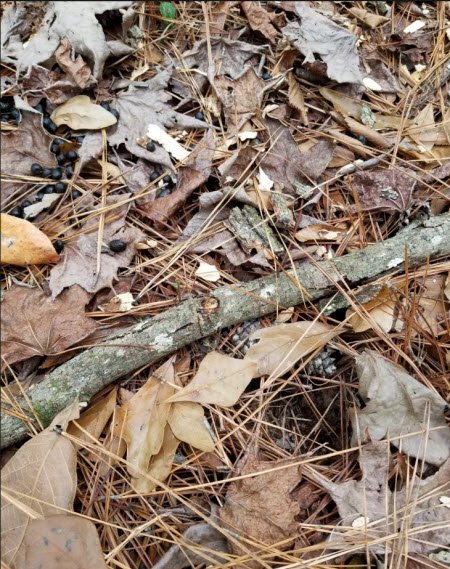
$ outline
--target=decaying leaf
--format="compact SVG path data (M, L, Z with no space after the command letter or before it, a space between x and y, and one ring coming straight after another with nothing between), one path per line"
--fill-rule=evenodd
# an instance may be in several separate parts
M245 541L245 547L256 553L265 550L269 545L278 543L279 549L287 548L298 531L299 522L295 519L300 513L300 506L298 502L291 494L300 479L299 467L292 459L275 461L260 461L252 452L238 463L236 467L238 474L241 478L229 484L224 506L220 509L220 516L222 524L228 531L250 538L252 542ZM231 541L230 546L233 554L240 555L244 554L245 549L237 545L236 541ZM259 569L263 567L261 563L253 561L245 564L253 569ZM256 476L245 477L251 474Z
M374 29L383 23L384 23L390 20L386 17L369 11L369 10L354 7L350 9L350 12L360 19L372 29Z
M311 477L328 491L336 504L342 521L334 530L328 543L333 548L344 549L352 544L364 542L371 552L382 554L393 551L398 542L387 537L396 535L401 539L402 547L407 547L408 553L422 553L427 554L441 546L446 546L450 541L450 510L442 506L441 498L450 497L450 460L446 461L437 473L423 480L415 476L405 488L392 492L387 482L390 465L389 442L370 442L361 448L359 460L363 476L360 481L352 480L337 484L333 483L315 471L311 471ZM352 526L352 522L362 517L367 521L360 528Z
M343 226L334 226L327 224L318 223L309 225L303 228L295 234L295 238L300 242L319 241L341 241L347 232L347 228Z
M168 423L172 432L177 439L205 452L211 452L214 448L214 442L205 424L203 407L199 404L191 402L177 402L172 405L168 418Z
M28 288L15 285L5 293L2 303L2 330L1 349L4 362L11 364L36 356L53 355L61 352L81 341L97 329L97 323L85 315L84 308L91 296L78 286L74 286L67 290L54 301L37 288Z
M377 295L368 302L361 306L360 311L350 307L347 311L346 316L348 324L353 328L354 332L360 333L373 328L374 323L386 333L391 330L394 322L395 307L397 300L395 293L389 287L383 287L377 294Z
M352 185L356 192L356 197L357 202L355 206L355 211L406 211L411 205L412 194L416 185L416 179L412 170L404 168L397 168L393 169L387 169L377 168L367 172L362 171L354 174L352 180Z
M71 442L60 434L59 428L66 429L69 421L79 417L79 405L76 401L55 417L49 427L24 444L8 462L2 470L2 492L1 519L2 561L15 567L24 567L25 553L21 545L32 518L65 514L64 509L72 511L76 488L76 451Z
M444 294L444 287L445 275L434 275L426 278L421 284L421 291L417 298L418 305L415 311L415 318L421 328L426 331L434 337L450 329L450 314L446 305Z
M356 36L309 7L304 3L296 2L295 7L297 13L300 17L300 22L292 22L282 29L283 35L304 55L306 63L313 63L317 60L313 54L318 54L327 65L327 73L328 77L341 83L361 83L362 77L359 67L359 57L356 45Z
M99 305L99 309L106 312L126 312L132 309L134 300L132 293L128 292L124 292L126 293L119 294L115 296L105 304Z
M309 124L303 93L300 85L295 78L294 74L290 71L287 76L288 86L288 96L290 105L299 111L301 115L303 124L307 127Z
M131 475L136 478L141 477L148 469L151 458L159 453L162 447L164 434L171 405L166 401L175 391L173 386L174 378L174 369L170 359L166 364L157 370L137 393L121 407L117 417L116 435L120 433L127 443L127 459L133 466L129 468Z
M255 374L257 366L253 361L240 360L215 352L210 352L203 359L196 374L189 384L167 400L169 402L188 401L197 402L203 404L216 404L227 408L235 404Z
M39 29L28 42L24 43L17 37L16 42L17 46L15 57L18 70L28 69L30 65L42 63L50 59L58 47L62 38L66 37L75 51L88 59L93 65L93 75L97 80L101 77L106 60L111 55L117 50L116 42L107 41L103 29L96 16L110 10L116 10L129 7L132 3L131 1L110 1L108 2L75 2L65 3L53 2L48 4L47 12ZM120 44L129 53L133 51L128 45Z
M10 264L22 266L26 266L34 264L43 264L54 263L59 260L59 256L48 237L29 221L6 214L1 214L0 220L1 226L1 264Z
M96 83L95 79L92 75L90 68L80 55L72 58L72 48L67 38L63 38L58 48L55 52L55 58L60 67L64 70L68 77L81 89L87 89L91 87Z
M210 282L217 282L221 277L220 273L216 266L206 262L202 261L199 264L199 266L195 272L195 276L196 275L201 278Z
M55 109L51 117L54 123L58 126L65 124L74 130L99 130L113 125L117 123L117 118L111 113L102 107L91 102L89 97L85 95L79 95L74 97Z
M377 441L387 438L395 446L408 455L419 458L433 465L441 465L450 457L450 430L444 418L445 400L412 377L402 368L375 352L367 351L356 357L356 367L359 378L359 393L366 405L363 409L355 409L352 418L353 436L352 445L369 440Z
M271 20L271 14L262 7L262 6L255 2L241 2L242 11L243 10L251 28L255 31L259 32L272 43L274 43L277 37L278 33Z
M45 67L38 65L31 65L27 73L23 78L23 88L31 93L27 100L32 104L37 104L44 96L53 105L60 105L72 97L80 93L82 90L69 76L60 74L55 70L50 70Z
M110 209L105 214L105 223L103 235L103 241L106 245L102 249L100 260L100 270L97 275L97 251L98 233L96 229L98 222L98 217L93 217L84 225L84 230L91 231L82 234L76 239L70 241L65 247L60 262L51 270L49 284L53 298L57 297L64 288L78 284L87 291L93 293L105 287L111 287L120 267L127 267L135 255L134 243L144 238L142 232L133 226L129 227L125 226L125 218L130 204L121 205L131 194L114 195L107 198L107 206L119 205ZM108 246L108 242L119 238L127 244L125 251L113 253Z
M268 327L257 330L251 334L250 340L261 340L256 344L250 347L243 361L254 362L257 367L255 377L274 374L281 375L294 365L302 358L317 349L322 347L340 332L337 328L318 322L305 321Z
M25 558L23 564L15 565L15 569L72 569L107 569L97 531L93 522L80 516L70 515L57 515L31 521L27 529L23 543Z

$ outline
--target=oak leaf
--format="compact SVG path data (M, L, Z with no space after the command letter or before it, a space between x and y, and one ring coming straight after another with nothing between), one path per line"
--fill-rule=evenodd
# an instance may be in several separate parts
M205 452L211 452L214 448L214 442L205 424L204 417L204 411L201 405L193 402L178 402L173 404L168 419L168 423L173 433L177 439Z
M117 118L107 110L102 107L91 102L89 97L85 95L77 95L56 108L50 117L57 126L66 125L75 130L98 130L109 127L117 123Z

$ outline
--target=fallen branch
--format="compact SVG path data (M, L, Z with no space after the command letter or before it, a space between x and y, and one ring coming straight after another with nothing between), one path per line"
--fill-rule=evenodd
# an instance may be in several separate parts
M336 293L336 282L354 287L393 272L403 271L405 258L410 269L432 259L450 255L450 214L442 214L416 225L412 224L394 237L351 254L329 261L296 264L294 269L285 273L267 276L245 284L220 287L208 296L187 300L155 317L143 319L126 330L112 336L97 347L84 351L53 371L39 384L30 389L27 396L41 422L47 426L56 414L76 398L87 402L99 391L117 379L141 367L152 363L195 341L240 322L261 317L282 308L319 300ZM19 402L24 415L21 419L14 410L3 409L1 420L1 448L22 440L30 431L30 423L35 421L28 403L24 400Z

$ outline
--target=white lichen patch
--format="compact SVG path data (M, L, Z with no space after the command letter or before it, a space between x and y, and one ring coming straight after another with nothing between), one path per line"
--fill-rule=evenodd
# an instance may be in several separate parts
M157 350L163 350L168 349L173 346L173 341L172 337L164 333L163 333L156 336L152 346L154 348Z
M436 235L431 238L431 242L433 246L440 244L442 241L442 236L440 235Z
M275 286L273 285L269 285L262 289L261 290L259 296L263 298L269 298L275 295Z
M400 257L392 259L387 265L387 268L392 268L396 267L404 262L404 259Z

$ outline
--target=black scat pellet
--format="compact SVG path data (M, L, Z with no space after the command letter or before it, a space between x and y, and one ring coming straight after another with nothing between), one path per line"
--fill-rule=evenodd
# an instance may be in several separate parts
M155 143L151 142L148 142L146 146L146 150L150 152L154 152L156 150L156 146Z
M45 117L43 120L43 125L44 127L49 133L54 134L56 133L57 129L57 128L56 124L52 121L50 117Z
M163 183L169 187L170 188L174 186L174 183L171 176L169 175L165 175L162 179Z
M159 198L165 197L171 194L172 193L171 189L167 187L163 187L159 192L157 196Z
M8 113L4 113L0 115L0 122L9 122L10 120L10 114Z
M118 252L124 252L127 247L127 243L120 239L115 239L109 242L109 249L113 252L117 253Z
M54 185L54 186L56 193L58 193L60 194L65 192L67 188L67 184L66 184L62 182L59 182Z
M159 179L160 174L157 172L155 171L151 173L150 177L150 181L155 181L158 177Z
M53 242L53 246L55 250L58 254L62 252L64 248L64 241L58 239Z
M197 120L204 121L204 115L202 111L198 111L197 113L196 111L195 117Z
M20 206L16 206L10 211L10 215L15 217L22 218L23 218L23 208Z
M66 166L65 169L65 174L68 179L72 178L74 171L72 166Z
M59 165L63 165L67 160L66 155L65 155L62 153L58 154L57 154L56 158L57 162Z
M13 109L10 113L10 115L11 119L17 122L20 121L21 115L20 111L17 109Z
M74 189L73 191L72 189L71 195L72 199L76 199L82 196L82 192L76 189Z
M62 169L58 167L52 169L51 178L55 180L60 180L62 177Z
M32 174L38 176L40 176L43 172L43 168L41 164L37 163L33 163L30 169Z
M42 176L45 178L51 178L52 174L52 169L50 168L44 167L42 170Z
M100 103L100 106L110 112L111 112L111 108L109 103L105 101L104 101Z
M270 79L271 77L270 73L266 71L262 75L262 79L266 81Z
M118 120L120 118L120 114L116 109L112 109L111 107L110 113Z
M41 191L38 191L35 197L35 201L38 202L42 201L43 197L44 197L45 193L43 190L39 190Z
M50 184L48 184L43 188L43 192L46 194L50 194L55 193L55 186Z
M44 114L45 110L46 110L46 106L41 102L34 106L35 111L40 112L38 113Z
M78 160L78 153L74 150L70 150L66 153L66 157L67 161L72 162L76 162L74 161Z
M7 113L14 108L14 100L12 96L6 96L0 98L0 112L3 113Z
M19 205L24 209L29 206L33 204L32 203L30 200L25 200Z

